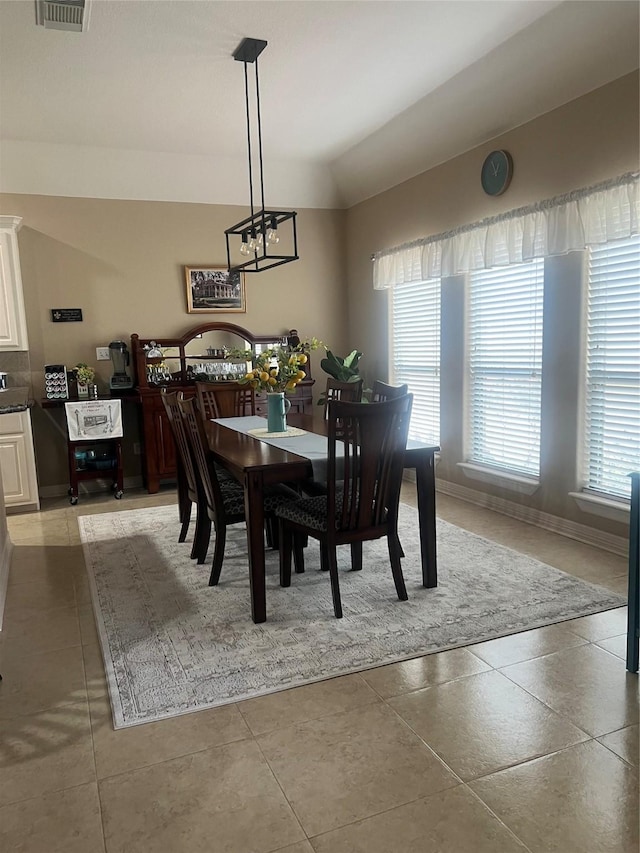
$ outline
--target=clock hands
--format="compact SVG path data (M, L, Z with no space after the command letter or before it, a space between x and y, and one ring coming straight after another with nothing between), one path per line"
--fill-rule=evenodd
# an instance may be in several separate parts
M500 162L494 163L494 161L489 161L491 162L491 167L493 172L493 176L496 178L500 170Z

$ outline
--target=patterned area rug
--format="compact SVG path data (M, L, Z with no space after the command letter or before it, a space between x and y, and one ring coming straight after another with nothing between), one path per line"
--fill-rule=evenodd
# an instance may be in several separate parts
M278 585L278 552L267 552L267 622L258 626L251 622L245 525L230 527L220 586L208 587L209 563L199 567L190 558L191 542L178 543L177 507L169 506L79 517L79 523L108 680L115 728L158 720L442 650L470 644L624 605L624 598L438 519L438 588L422 588L416 510L402 505L400 533L406 557L402 562L410 600L402 603L396 598L385 541L365 543L363 572L349 572L349 548L339 549L344 619L334 619L328 575L319 571L318 543L311 541L305 553L306 573L292 577L292 586L285 590Z

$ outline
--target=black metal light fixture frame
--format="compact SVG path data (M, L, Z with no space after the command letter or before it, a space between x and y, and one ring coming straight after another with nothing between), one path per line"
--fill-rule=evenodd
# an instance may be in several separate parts
M225 230L228 268L229 272L242 271L248 273L260 272L298 259L296 220L297 212L265 209L259 80L258 69L258 57L267 45L265 40L244 38L233 53L233 58L244 64L250 202L251 215ZM256 125L259 171L260 210L255 208L252 157L252 140L250 110L248 65L254 63L257 127ZM273 230L277 232L282 224L291 222L293 254L276 254L279 243L269 245L267 237L269 231ZM232 244L237 242L236 237L240 237L240 244L247 243L248 239L262 237L260 242L243 263L232 263ZM291 242L287 235L287 243Z

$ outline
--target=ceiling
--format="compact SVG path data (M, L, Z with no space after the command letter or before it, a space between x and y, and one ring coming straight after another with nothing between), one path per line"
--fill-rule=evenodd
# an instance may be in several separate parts
M247 204L246 136L243 68L230 55L245 35L269 41L259 60L265 177L270 203L304 206L349 206L638 68L638 3L617 1L467 0L370 0L240 0L91 0L89 27L83 34L37 27L34 0L0 0L0 189L9 192L34 192Z

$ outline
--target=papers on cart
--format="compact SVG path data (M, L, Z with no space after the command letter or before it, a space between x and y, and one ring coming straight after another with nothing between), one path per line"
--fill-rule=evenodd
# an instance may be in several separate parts
M73 401L65 403L69 440L73 441L94 440L102 438L115 438L123 436L123 431L121 411L121 400L109 400Z

